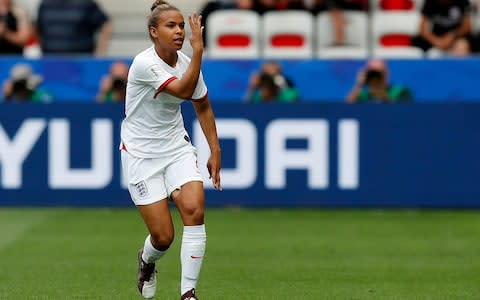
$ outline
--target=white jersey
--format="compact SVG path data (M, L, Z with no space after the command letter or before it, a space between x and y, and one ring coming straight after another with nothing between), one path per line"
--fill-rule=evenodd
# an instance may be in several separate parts
M121 132L121 140L124 147L133 156L141 158L152 158L165 156L188 144L185 138L187 134L184 125L180 105L184 100L163 92L166 85L176 78L180 80L187 69L191 59L181 52L177 50L178 58L176 67L171 67L160 58L152 46L136 56L131 64L128 76L125 110L126 116L122 123ZM207 89L201 72L192 99L201 99L205 97Z

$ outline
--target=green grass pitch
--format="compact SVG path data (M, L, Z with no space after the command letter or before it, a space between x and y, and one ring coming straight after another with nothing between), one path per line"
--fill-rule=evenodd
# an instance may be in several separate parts
M207 252L198 288L199 299L306 299L371 300L375 299L422 300L480 299L480 211L339 210L256 210L208 209L206 214L208 239ZM0 208L0 299L141 299L136 290L136 255L146 233L141 219L136 209L20 209ZM176 239L170 251L158 264L159 281L157 299L179 299L179 248L182 229L177 212L173 211L176 223Z

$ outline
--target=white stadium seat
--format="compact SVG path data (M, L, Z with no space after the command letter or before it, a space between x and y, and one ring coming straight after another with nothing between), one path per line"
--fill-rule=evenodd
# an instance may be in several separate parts
M317 49L316 53L319 58L364 58L368 56L369 42L368 14L364 12L346 11L344 12L345 26L345 32L346 46L333 46L334 40L334 31L331 19L329 13L320 13L316 18L316 31Z
M243 59L258 58L260 54L259 48L260 40L259 32L261 27L260 17L256 12L244 10L235 10L222 10L216 11L209 15L206 26L207 42L207 56L211 58L230 58Z
M418 11L377 11L372 14L371 24L372 34L372 43L373 55L392 55L396 53L403 56L416 56L417 49L411 46L412 37L416 36L419 30L420 14ZM405 47L405 51L401 49Z
M385 59L393 59L397 58L402 59L419 59L424 57L424 52L420 48L414 47L374 47L373 50L372 56Z
M314 49L313 37L314 17L310 12L297 10L288 10L284 11L272 11L266 12L263 16L263 39L262 41L263 57L269 59L309 59L313 58L313 47Z
M325 48L318 52L318 58L323 59L366 59L369 55L369 51L367 48L363 48L351 46L333 46L331 47Z

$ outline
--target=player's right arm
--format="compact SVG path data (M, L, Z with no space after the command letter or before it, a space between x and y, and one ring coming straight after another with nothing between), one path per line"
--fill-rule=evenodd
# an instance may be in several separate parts
M203 52L203 48L204 48L202 36L201 16L193 13L189 18L189 22L192 32L190 41L193 51L191 60L189 66L181 79L176 79L167 84L164 88L164 91L179 98L186 99L191 99L196 87L200 72Z

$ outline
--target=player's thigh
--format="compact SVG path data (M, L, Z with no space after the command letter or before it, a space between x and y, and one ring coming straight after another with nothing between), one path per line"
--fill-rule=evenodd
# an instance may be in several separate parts
M197 182L203 190L203 179L197 164L197 157L195 149L192 147L184 149L175 155L174 159L169 163L165 170L164 177L165 175L165 183L168 195L171 196L174 191L178 190L182 190L184 185L191 182Z
M165 174L167 190L171 198L173 199L179 210L183 220L191 223L185 218L203 219L203 215L205 203L203 180L197 165L197 158L194 149L190 151L186 151L166 168Z

